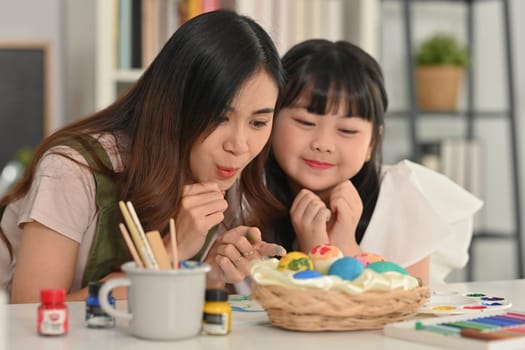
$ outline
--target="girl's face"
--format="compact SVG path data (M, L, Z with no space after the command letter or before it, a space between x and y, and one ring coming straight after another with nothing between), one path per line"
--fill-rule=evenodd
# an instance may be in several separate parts
M308 101L300 98L298 102L281 110L275 122L276 123L272 140L273 151L278 163L289 178L293 189L297 191L303 188L309 189L319 194L354 176L361 168L373 150L372 133L372 122L358 117L348 117L346 109L339 106L337 113L320 115L307 112Z
M197 141L193 146L190 155L190 168L195 182L216 182L223 191L228 190L232 186L243 170L261 151L269 139L272 127L273 115L278 93L277 85L266 72L262 71L255 74L244 83L229 108L220 125L201 141Z

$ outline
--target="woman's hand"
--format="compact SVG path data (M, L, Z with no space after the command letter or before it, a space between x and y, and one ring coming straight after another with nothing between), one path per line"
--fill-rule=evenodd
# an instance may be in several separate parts
M208 286L219 285L226 283L237 283L243 280L250 275L250 261L267 256L282 256L286 254L286 250L282 247L276 244L269 243L262 241L260 230L255 227L239 226L224 233L217 238L210 249L205 260L211 267L211 271L207 274L208 282Z
M330 211L322 200L315 194L311 191L303 188L297 195L291 207L290 212L291 221L295 231L299 246L301 251L308 252L316 245L329 243L329 237L327 231L327 223L331 216Z
M356 229L363 211L363 207L361 199L357 190L349 180L347 180L334 187L331 192L329 201L330 209L332 213L332 217L327 226L328 235L330 244L334 245L340 248L345 256L353 256L361 252L361 251L355 239L355 235Z
M175 217L179 260L183 260L188 259L197 254L205 242L206 236L210 229L224 220L224 211L228 208L228 203L224 198L224 194L216 183L209 182L207 183L198 183L185 186L183 191L183 195L180 208Z

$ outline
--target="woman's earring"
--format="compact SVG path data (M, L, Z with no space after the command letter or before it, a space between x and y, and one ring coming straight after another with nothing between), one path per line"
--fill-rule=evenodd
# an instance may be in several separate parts
M370 161L371 157L371 154L369 153L366 159L366 162Z

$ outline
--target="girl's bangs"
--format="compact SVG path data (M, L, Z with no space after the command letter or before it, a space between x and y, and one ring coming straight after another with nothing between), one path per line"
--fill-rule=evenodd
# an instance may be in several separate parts
M318 76L310 76L310 84L305 84L298 98L301 97L308 101L307 108L309 112L321 115L326 114L337 114L341 106L345 106L344 110L348 117L358 117L367 120L373 120L375 115L374 100L371 90L370 92L371 85L367 85L362 77L350 75L353 78L347 79L348 75L340 74L334 74L330 76L316 75Z

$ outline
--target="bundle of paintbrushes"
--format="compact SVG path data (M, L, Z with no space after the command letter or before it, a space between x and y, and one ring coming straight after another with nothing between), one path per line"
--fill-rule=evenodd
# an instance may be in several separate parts
M119 201L119 206L126 224L120 223L119 228L129 250L137 266L152 269L178 269L178 259L175 226L174 220L170 218L170 234L172 254L172 264L170 264L169 255L165 248L159 231L153 231L145 232L136 212L131 202L124 203L123 201Z

